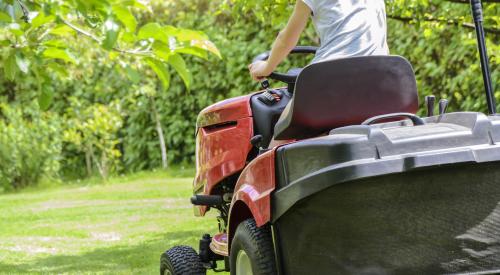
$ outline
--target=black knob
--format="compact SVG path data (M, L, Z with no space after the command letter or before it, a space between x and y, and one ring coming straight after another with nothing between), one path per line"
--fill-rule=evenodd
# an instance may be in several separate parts
M261 135L257 135L253 137L252 137L250 141L250 143L254 146L258 148L260 148L260 146L263 140L263 136Z
M270 84L268 80L266 79L263 80L259 83L261 83L261 87L264 89L268 89L270 86Z

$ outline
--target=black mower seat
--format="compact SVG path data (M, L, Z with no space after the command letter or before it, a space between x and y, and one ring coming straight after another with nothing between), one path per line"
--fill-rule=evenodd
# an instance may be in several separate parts
M399 56L366 56L332 60L309 65L299 74L292 100L281 116L274 129L275 139L280 140L309 138L317 136L332 129L345 126L360 124L367 119L375 116L392 113L415 113L418 109L418 95L415 77L411 64L404 58Z

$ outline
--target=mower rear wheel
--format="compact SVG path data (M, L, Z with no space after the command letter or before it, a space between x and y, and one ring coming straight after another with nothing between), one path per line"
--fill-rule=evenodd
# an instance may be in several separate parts
M271 231L268 225L257 227L255 221L252 219L248 219L241 223L237 228L231 245L230 264L231 275L250 275L254 274L265 275L272 275L277 274Z
M192 248L188 246L176 246L163 253L161 257L160 268L160 275L206 275L206 270L199 256L196 251Z

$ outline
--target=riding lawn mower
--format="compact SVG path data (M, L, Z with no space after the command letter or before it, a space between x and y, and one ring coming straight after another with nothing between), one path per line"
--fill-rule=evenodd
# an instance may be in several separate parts
M223 101L208 107L199 114L196 125L196 175L193 186L194 195L191 199L197 216L204 216L210 210L218 211L219 232L202 236L198 250L185 246L172 247L161 256L161 274L206 274L207 270L228 271L235 275L251 274L500 274L500 119L497 115L482 24L481 0L470 0L475 21L485 87L490 114L471 112L446 113L448 102L428 96L425 101L427 117L416 116L419 104L415 74L409 62L401 56L371 56L344 58L317 63L285 74L274 72L268 78L286 83L285 88L271 89L267 81L263 82L263 91ZM292 54L315 54L315 47L296 47ZM263 53L256 60L266 60L270 53ZM224 267L218 269L217 264L222 262Z

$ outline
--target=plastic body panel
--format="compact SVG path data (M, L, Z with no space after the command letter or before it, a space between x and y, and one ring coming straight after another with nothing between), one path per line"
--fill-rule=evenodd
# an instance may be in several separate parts
M276 152L276 189L272 195L272 220L284 274L303 274L311 270L324 274L428 274L456 273L500 270L500 117L489 117L479 113L454 113L425 119L426 125L413 127L409 121L366 126L352 126L332 130L329 136L305 140L282 146Z
M249 101L251 96L244 96L227 100L208 107L201 112L198 118L197 126L196 151L196 176L193 184L194 194L201 194L210 195L217 184L226 178L242 171L245 167L248 155L252 148L252 146L249 141L253 135L253 120ZM202 216L206 213L206 207L202 206L195 206L195 215Z
M370 126L351 126L333 130L329 136L306 140L283 146L277 152L278 163L277 168L279 176L278 184L279 188L275 194L273 219L277 219L281 215L296 202L329 186L362 178L405 172L415 169L441 165L447 165L467 162L476 163L495 161L500 161L500 126L498 118L491 118L479 113L454 113L425 119L428 124L421 126L400 126L405 123L392 123Z

